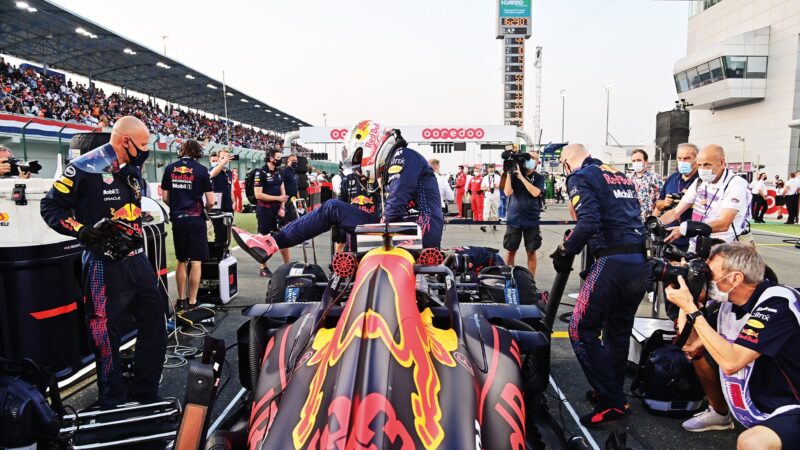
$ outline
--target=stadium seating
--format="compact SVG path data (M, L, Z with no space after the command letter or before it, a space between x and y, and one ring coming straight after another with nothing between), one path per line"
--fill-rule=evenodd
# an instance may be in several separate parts
M104 127L112 126L117 118L127 115L135 115L145 122L152 133L156 133L167 141L175 139L195 139L204 143L226 143L225 122L202 114L181 109L168 105L163 109L159 104L136 97L115 93L108 95L100 88L91 88L71 80L65 82L65 77L40 74L30 68L24 69L8 64L0 57L0 108L7 113L21 114ZM249 128L240 124L231 124L229 128L230 145L253 149L265 150L282 147L282 139L277 136ZM296 144L294 150L307 150Z

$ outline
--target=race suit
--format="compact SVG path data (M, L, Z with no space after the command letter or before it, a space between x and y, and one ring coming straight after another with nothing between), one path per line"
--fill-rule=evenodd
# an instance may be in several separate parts
M344 177L340 185L339 200L356 207L372 216L371 222L376 222L380 220L380 204L381 200L379 191L371 192L369 187L367 178L361 174L357 173L352 173ZM355 247L355 243L352 235L339 231L333 236L334 242L342 243L349 242L349 247L352 251Z
M471 195L471 207L473 220L478 221L483 221L483 206L484 194L481 188L483 178L479 175L477 176L472 176L469 181L468 185L468 189Z
M466 183L467 177L465 173L462 172L457 175L456 180L456 196L455 200L457 205L458 211L458 216L463 218L463 198L465 194Z
M83 250L83 279L86 313L90 337L94 346L100 406L109 407L131 400L151 401L156 399L166 347L165 300L159 291L155 270L142 249L138 248L122 261L114 260L98 251ZM101 152L114 152L107 144L80 157L64 170L41 203L41 214L46 223L57 232L76 238L83 226L92 226L103 218L115 219L128 224L141 234L141 188L143 184L139 170L129 165L112 173L88 173L77 167L80 161L90 160ZM119 353L120 340L128 330L131 315L138 331L134 363L134 378L125 384L122 376Z
M387 159L386 197L382 221L387 222L400 222L409 221L416 222L421 228L423 247L440 247L444 223L437 180L433 171L422 155L408 148L401 148L393 151ZM279 248L291 247L327 231L335 224L346 233L354 234L355 228L359 225L375 222L377 217L339 199L326 201L317 209L286 226L273 236Z
M563 245L568 254L578 255L587 243L597 259L592 263L580 292L569 327L569 335L573 348L589 382L595 390L600 406L622 408L627 403L623 388L630 336L636 310L646 291L649 269L644 252L645 231L640 216L640 206L633 183L623 174L595 159L587 158L579 169L567 178L569 196L577 216L577 224Z

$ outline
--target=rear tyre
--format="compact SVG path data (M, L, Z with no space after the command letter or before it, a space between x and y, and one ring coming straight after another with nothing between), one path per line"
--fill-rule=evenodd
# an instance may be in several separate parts
M527 268L519 266L491 266L482 270L481 274L505 276L506 280L512 277L517 287L519 298L519 303L525 305L531 305L535 304L538 297L538 290L536 286L534 278L531 273ZM505 303L504 286L497 280L486 280L480 285L481 301L492 303Z
M283 303L287 301L287 282L292 270L296 268L298 273L312 275L315 282L327 282L328 278L323 269L318 265L299 262L293 262L280 266L273 274L269 286L266 293L265 303L269 304L276 303ZM297 290L293 301L298 302L309 302L320 301L325 288L312 287L292 288Z

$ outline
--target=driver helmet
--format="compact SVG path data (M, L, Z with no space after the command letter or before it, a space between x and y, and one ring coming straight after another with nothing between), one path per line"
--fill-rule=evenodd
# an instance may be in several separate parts
M405 144L398 131L371 120L362 120L350 130L345 138L345 154L343 151L343 161L350 160L353 166L359 165L364 175L370 178L379 176L385 166L389 155L394 148Z

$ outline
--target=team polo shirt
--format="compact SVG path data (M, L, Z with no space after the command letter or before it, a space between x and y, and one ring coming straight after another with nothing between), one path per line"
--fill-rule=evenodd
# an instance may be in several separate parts
M264 193L268 195L277 196L281 195L281 187L283 184L283 178L279 170L271 170L265 165L255 173L254 184L257 187L261 187ZM267 207L276 207L280 206L280 202L276 201L268 201L258 200L258 206Z
M207 168L189 157L180 159L166 166L162 177L161 188L169 192L170 216L171 220L203 217L204 206L203 202L204 194L213 190Z

